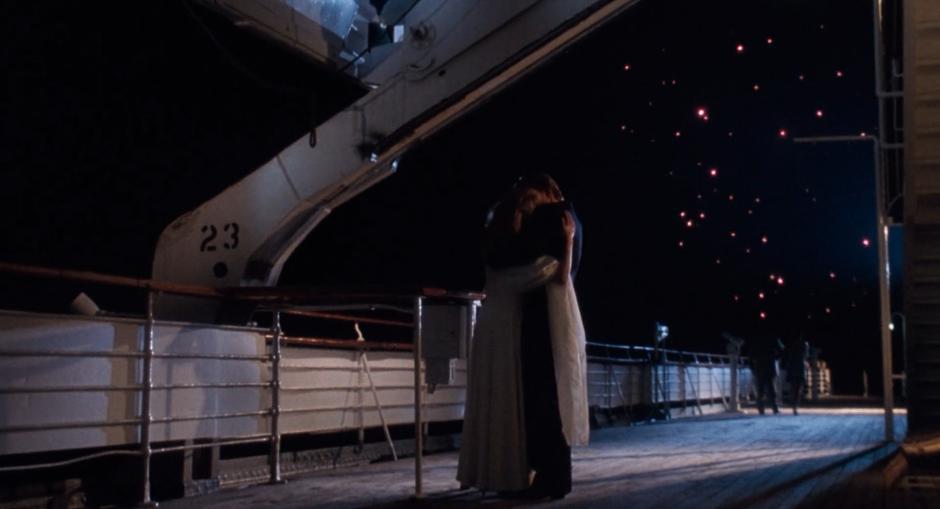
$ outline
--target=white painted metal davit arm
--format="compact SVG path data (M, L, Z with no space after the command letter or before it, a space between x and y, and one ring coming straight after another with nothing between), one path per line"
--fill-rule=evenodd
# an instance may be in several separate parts
M314 147L305 135L248 176L194 210L183 215L165 229L158 240L153 267L153 279L217 286L275 285L285 261L311 230L335 208L394 172L397 158L415 144L464 114L577 39L611 19L639 0L423 0L404 18L405 38L362 79L377 88L317 128ZM214 308L175 298L157 303L160 317L205 321L214 320Z

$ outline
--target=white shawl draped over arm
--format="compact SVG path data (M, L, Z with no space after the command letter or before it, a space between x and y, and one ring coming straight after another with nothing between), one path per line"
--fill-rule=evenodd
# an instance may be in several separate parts
M587 445L589 441L589 425L586 356L586 338L576 294L570 279L564 284L550 283L546 285L549 323L555 371L558 400L563 432L569 446Z

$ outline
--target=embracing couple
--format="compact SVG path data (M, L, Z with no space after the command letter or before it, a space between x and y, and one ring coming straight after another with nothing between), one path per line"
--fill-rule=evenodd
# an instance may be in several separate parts
M571 446L586 445L589 438L585 334L572 281L579 265L581 237L579 221L554 180L545 174L524 178L491 211L486 224L485 252L486 262L486 299L481 309L470 358L468 390L457 478L462 486L532 499L561 498L571 491Z

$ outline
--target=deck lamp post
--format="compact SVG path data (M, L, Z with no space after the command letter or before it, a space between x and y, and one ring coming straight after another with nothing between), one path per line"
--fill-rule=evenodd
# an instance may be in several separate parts
M655 326L654 359L661 364L662 373L659 375L659 370L654 364L653 369L654 377L658 383L655 383L654 391L659 391L660 396L664 411L663 414L667 420L671 418L668 392L667 377L668 374L666 362L665 341L669 334L669 329L667 325L657 322Z

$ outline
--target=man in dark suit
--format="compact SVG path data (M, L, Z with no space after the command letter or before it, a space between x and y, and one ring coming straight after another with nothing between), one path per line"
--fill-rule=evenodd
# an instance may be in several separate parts
M536 475L527 497L534 499L545 498L560 499L571 491L572 480L571 449L562 430L550 330L546 292L543 286L528 292L523 301L521 349L525 423L528 460ZM539 204L527 218L521 234L522 242L531 256L550 255L561 261L570 256L569 278L573 281L579 267L582 241L581 226L570 203L565 201L556 183L546 175L537 175L522 180L520 184L544 193L547 203Z
M765 399L769 399L774 414L779 414L776 398L776 392L774 382L777 376L777 360L782 349L779 339L770 335L760 335L748 341L748 354L757 391L757 407L762 416L765 412Z

